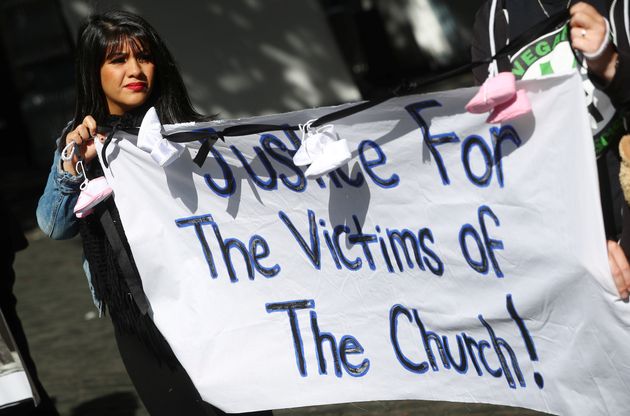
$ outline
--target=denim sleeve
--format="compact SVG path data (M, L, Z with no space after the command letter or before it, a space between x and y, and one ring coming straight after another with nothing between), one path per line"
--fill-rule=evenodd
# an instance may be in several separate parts
M78 220L74 214L73 210L78 198L80 190L80 186L83 181L83 175L74 176L67 172L63 171L61 165L60 152L56 150L51 168L43 195L40 197L36 212L37 222L42 231L54 240L68 239L77 235L79 226Z

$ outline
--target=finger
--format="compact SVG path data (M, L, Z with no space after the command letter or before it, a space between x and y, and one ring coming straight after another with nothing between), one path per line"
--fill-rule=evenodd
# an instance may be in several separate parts
M616 243L613 243L615 248L611 252L614 259L621 272L622 283L623 285L623 289L626 293L626 298L628 292L630 288L630 264L623 250L620 245Z
M76 158L77 154L82 152L82 148L84 147L84 141L79 132L75 129L66 136L66 145L73 143L74 145L74 149L76 150L71 150L71 154L72 152Z
M594 52L598 48L601 43L594 39L594 36L588 36L588 32L586 32L582 29L575 28L572 29L570 34L572 47L582 52Z
M78 136L78 139L77 144L81 144L86 140L88 140L91 136L91 135L88 129L85 125L81 124L75 130Z
M621 297L623 297L623 293L624 289L623 285L623 281L620 270L616 263L614 258L609 249L608 254L608 260L611 272L615 286Z
M97 157L97 152L96 148L93 143L91 145L87 146L87 147L84 154L84 158L86 162L90 162L92 160Z
M78 139L78 134L77 132L73 130L66 135L66 144L68 144L72 142L76 143L77 137Z
M571 29L576 28L582 28L588 31L593 31L597 33L604 33L606 30L606 22L604 18L596 12L594 13L596 14L579 12L572 15L569 24Z
M628 289L624 275L630 273L630 268L625 255L618 244L608 240L608 258L611 272L616 287L621 297L627 299L629 294Z
M604 40L605 32L600 32L592 30L587 30L583 28L572 28L570 33L572 46L576 49L583 52L592 53L599 49L600 46Z
M600 16L594 16L590 14L586 13L579 12L571 16L570 23L570 28L583 28L589 30L593 30L597 29L599 25L603 25L603 18L601 22L598 18Z
M87 128L90 134L90 136L94 136L96 133L97 128L97 124L93 117L89 115L84 118L84 119L82 124Z
M579 2L575 4L569 9L571 16L572 16L579 13L589 14L594 16L599 15L599 12L591 5L585 2Z
M580 29L579 32L582 37L587 37L596 41L598 47L602 42L607 30L607 26L605 18L599 14L599 12L591 6L584 3L574 6L571 10L570 27L572 31L572 38L574 37L574 33L573 29Z

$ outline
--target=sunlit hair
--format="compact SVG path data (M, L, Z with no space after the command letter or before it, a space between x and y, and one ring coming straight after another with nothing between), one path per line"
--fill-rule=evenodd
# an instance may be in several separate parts
M151 94L142 108L155 107L162 123L172 123L205 120L203 116L194 110L181 76L172 56L154 29L142 18L132 13L121 11L113 11L89 17L86 23L80 28L77 41L76 60L76 71L77 97L73 124L73 128L80 124L86 115L92 115L99 124L109 116L106 98L102 89L100 77L100 68L107 58L122 51L127 45L136 56L144 56L155 65L154 85Z

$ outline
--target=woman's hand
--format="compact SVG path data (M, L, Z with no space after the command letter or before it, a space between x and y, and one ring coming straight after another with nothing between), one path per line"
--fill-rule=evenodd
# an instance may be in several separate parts
M625 300L628 300L630 292L630 266L624 252L619 244L613 241L607 241L608 255L608 259L612 275L616 286L621 298Z
M609 42L602 53L595 57L586 60L589 70L605 81L610 82L614 76L616 72L617 53L612 44L605 37L609 35L606 21L593 6L587 3L579 2L570 8L571 20L570 18L571 42L573 48L587 54L591 54L596 53L604 42Z
M94 142L94 138L96 135L97 124L93 117L89 115L84 118L82 123L66 135L65 141L66 145L74 141L79 150L78 154L74 152L71 160L65 161L63 163L63 170L77 176L76 166L77 162L81 159L87 164L96 157L96 148ZM103 137L99 135L98 138L102 141Z

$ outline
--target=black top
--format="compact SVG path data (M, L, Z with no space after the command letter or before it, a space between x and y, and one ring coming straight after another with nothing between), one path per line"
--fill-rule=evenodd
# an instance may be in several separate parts
M498 0L495 18L495 34L496 50L500 50L507 42L546 18L546 16L537 0ZM609 96L615 108L627 112L630 107L630 47L623 14L623 1L618 1L615 8L612 12L617 30L617 48L619 55L618 67L614 78L607 86L591 74L592 81ZM476 14L471 51L472 61L478 61L491 57L488 24L492 0L487 0ZM561 10L567 3L563 0L541 0L545 9L550 15ZM587 2L597 9L602 16L609 17L609 0L587 0ZM476 82L481 85L488 75L487 65L480 65L473 70ZM498 59L499 71L509 71L511 67L508 57L503 57ZM507 10L510 20L508 25L503 9ZM571 4L577 1L573 0Z

